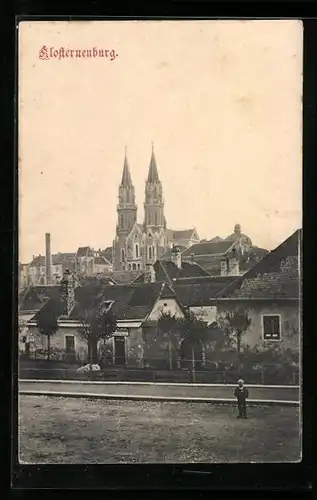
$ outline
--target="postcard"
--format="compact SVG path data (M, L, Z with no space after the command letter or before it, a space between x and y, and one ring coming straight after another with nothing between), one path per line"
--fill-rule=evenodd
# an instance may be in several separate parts
M18 23L19 289L18 331L19 359L19 458L20 464L104 464L261 463L300 462L302 454L301 378L302 330L301 315L302 265L302 104L303 26L298 20L165 20L33 21Z

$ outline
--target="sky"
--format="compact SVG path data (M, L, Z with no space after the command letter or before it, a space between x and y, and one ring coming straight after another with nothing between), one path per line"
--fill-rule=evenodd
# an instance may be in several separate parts
M144 191L153 143L165 201L165 214L169 228L180 229L195 227L201 239L229 235L237 222L257 246L273 249L302 225L302 26L300 21L276 21L134 21L22 22L19 27L19 245L20 262L29 262L34 254L45 254L45 232L51 233L52 252L75 252L79 246L89 245L96 249L110 246L115 235L118 188L122 175L125 147L135 188L139 222L143 222ZM105 58L72 58L41 60L38 52L44 47L76 49L113 49L117 56L112 60Z

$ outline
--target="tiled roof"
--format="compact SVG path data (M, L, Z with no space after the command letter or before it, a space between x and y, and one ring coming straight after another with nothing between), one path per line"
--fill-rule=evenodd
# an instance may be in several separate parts
M235 281L220 293L219 297L224 298L270 298L274 299L279 298L299 298L300 291L299 262L299 250L301 243L302 231L298 230L274 250L269 253L246 273Z
M52 285L48 286L42 285L37 285L33 286L29 286L19 297L19 312L37 310L43 307L46 302L52 298L59 299L60 295L60 289L59 285Z
M192 255L190 254L199 255L220 255L228 252L231 247L233 246L233 242L224 241L220 241L222 242L214 243L209 242L203 243L198 243L193 245L183 252L183 257Z
M79 247L77 251L77 257L84 257L88 255L91 251L90 247L88 246L84 246L86 247Z
M154 305L159 298L175 297L175 294L168 285L160 283L141 283L143 284L103 286L102 288L90 285L85 287L78 288L76 291L76 304L68 319L77 319L81 309L81 303L86 300L88 295L95 296L99 295L99 301L113 301L112 311L118 320L131 319L137 319L141 320L145 319L152 310Z
M69 263L73 263L75 262L76 254L74 253L58 253L52 255L52 265L63 265ZM31 267L41 267L45 266L45 256L39 255L40 256L35 256L35 258L31 261L30 266Z
M107 247L102 253L105 258L111 263L112 263L113 257L113 251L112 247Z
M183 230L173 230L173 237L175 240L180 239L190 239L195 231L195 229L187 229Z
M209 240L210 243L217 243L224 240L222 239L224 238L222 238L218 236L215 237Z
M185 306L203 306L211 304L213 299L226 287L236 279L233 277L223 276L225 277L205 277L177 280L173 283L173 287L180 302Z
M174 278L178 278L176 279L202 276L209 276L208 272L196 263L182 262L182 267L180 270L172 261L165 261L157 260L154 265L154 269L156 277L156 282L167 282L171 284ZM143 272L133 283L140 283L144 282L144 274Z
M81 279L80 284L83 285L89 284L92 283L101 283L106 285L107 284L117 284L115 280L112 277L108 276L97 277L95 276L88 276L90 277L85 277Z
M98 256L94 258L94 264L101 265L109 265L107 266L111 265L110 262L105 259L105 257L98 257Z

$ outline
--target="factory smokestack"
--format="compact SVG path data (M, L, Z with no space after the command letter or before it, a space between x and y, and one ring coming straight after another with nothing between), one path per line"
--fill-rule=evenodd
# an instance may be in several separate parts
M46 284L49 285L52 283L52 263L51 248L51 244L50 233L46 233L45 235L46 255L45 259L46 271Z

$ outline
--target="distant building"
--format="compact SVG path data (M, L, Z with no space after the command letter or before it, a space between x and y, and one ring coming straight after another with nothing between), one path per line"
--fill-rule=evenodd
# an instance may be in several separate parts
M199 242L199 236L194 228L178 231L168 229L164 211L163 187L159 178L155 155L153 147L145 189L144 218L143 224L137 223L137 207L135 197L135 192L131 176L126 153L125 157L122 177L119 189L119 201L117 207L118 218L115 238L113 242L113 257L112 261L115 281L131 281L144 271L165 253L174 244L178 244L187 248L193 244Z
M52 255L51 274L51 284L58 284L62 277L65 270L69 268L75 270L76 253L58 253ZM28 267L28 283L32 285L43 285L47 284L46 265L45 256L39 255L35 256L34 255L32 260Z
M24 289L28 286L29 282L29 272L28 267L29 269L29 264L23 264L19 263L18 267L19 285L19 290L23 290Z
M209 241L202 241L193 245L188 248L180 247L181 257L183 263L188 262L194 262L204 268L210 275L217 276L238 276L244 273L264 257L268 252L267 250L254 246L250 238L242 233L240 225L236 225L234 233L223 240L218 236ZM161 256L161 260L166 261L170 260L171 256L171 250L169 250Z

